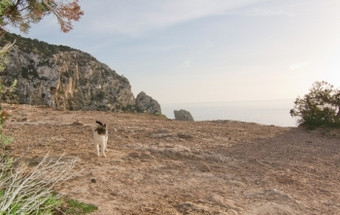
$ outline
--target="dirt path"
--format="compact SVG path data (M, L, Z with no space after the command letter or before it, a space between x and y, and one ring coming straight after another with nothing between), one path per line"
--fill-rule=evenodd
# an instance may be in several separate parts
M307 131L297 128L285 128L229 121L201 122L181 122L145 115L121 114L102 112L84 112L56 111L46 108L21 105L5 105L4 109L11 110L11 119L5 123L5 131L15 138L11 146L11 152L15 157L24 154L23 158L30 162L38 162L48 151L54 156L63 154L80 158L75 168L81 171L76 177L59 187L58 191L76 199L97 205L100 209L93 214L107 215L112 214L284 214L340 214L340 130L326 131ZM108 153L106 158L96 156L94 147L91 142L95 119L107 122L109 129Z

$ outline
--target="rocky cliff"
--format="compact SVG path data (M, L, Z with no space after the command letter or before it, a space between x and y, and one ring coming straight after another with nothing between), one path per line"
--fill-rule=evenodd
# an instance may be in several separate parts
M46 105L57 109L68 110L109 110L113 111L128 110L136 110L135 105L135 99L133 95L129 81L112 70L106 65L98 61L90 55L81 51L64 46L51 45L41 41L24 38L16 35L7 33L0 41L0 47L6 43L16 41L9 53L7 67L0 75L5 85L10 85L16 78L18 81L17 90L18 94L17 98L19 103L38 105Z

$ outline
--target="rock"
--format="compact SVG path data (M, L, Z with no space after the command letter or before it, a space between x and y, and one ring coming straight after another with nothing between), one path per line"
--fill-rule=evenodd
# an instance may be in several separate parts
M184 121L194 121L193 117L192 117L191 113L185 110L182 109L178 111L176 110L174 110L175 119L177 120Z
M156 100L149 96L145 93L144 92L141 92L137 95L136 100L136 106L137 112L147 113L154 114L156 115L161 114L161 109L160 105Z
M214 213L210 213L212 212L210 208L207 206L201 204L197 204L190 202L186 202L179 204L175 206L177 210L183 214L216 214Z
M25 38L12 34L6 33L0 41L0 47L9 42L16 41L14 46L10 50L8 54L8 61L6 69L0 73L0 77L5 85L10 85L16 78L17 82L18 103L34 105L44 105L63 110L104 110L119 111L135 105L135 100L128 79L119 75L113 70L106 65L96 60L93 56L78 50L69 47L52 45L35 40Z

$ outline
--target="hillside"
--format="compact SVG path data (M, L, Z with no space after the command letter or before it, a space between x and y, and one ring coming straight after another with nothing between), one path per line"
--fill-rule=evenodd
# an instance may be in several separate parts
M158 102L145 95L142 105L138 104L131 90L131 86L127 78L117 74L118 73L102 63L89 54L82 51L65 46L59 46L50 44L34 39L26 38L13 34L5 33L0 42L0 46L16 41L14 45L10 50L7 56L8 60L5 71L0 72L0 78L5 85L10 86L14 80L18 81L16 96L16 101L10 101L7 97L2 95L2 101L13 102L24 104L37 105L44 105L61 110L101 110L118 112L120 111L143 112L162 114ZM145 98L152 101L145 104Z
M229 121L183 122L170 120L149 115L90 111L59 111L44 107L21 105L4 105L4 109L11 111L11 118L6 122L5 131L15 138L9 153L34 165L49 151L53 157L64 153L68 156L80 158L75 168L80 171L75 178L58 187L58 191L76 199L97 205L100 209L93 214L243 214L340 214L340 130L318 131L309 131L299 128L287 128ZM109 151L106 158L96 156L94 147L91 142L95 120L102 120L109 125Z

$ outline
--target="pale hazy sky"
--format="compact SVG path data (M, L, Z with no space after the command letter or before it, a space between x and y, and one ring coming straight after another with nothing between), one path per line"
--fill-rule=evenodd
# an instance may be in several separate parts
M54 16L48 17L38 24L33 25L27 37L34 38L54 44L67 45L87 52L129 79L135 97L140 91L144 91L161 103L249 100L286 99L304 95L315 81L325 80L340 88L340 0L101 0L97 1L81 0L79 2L85 14L80 21L74 24L74 30L65 34L60 31Z

